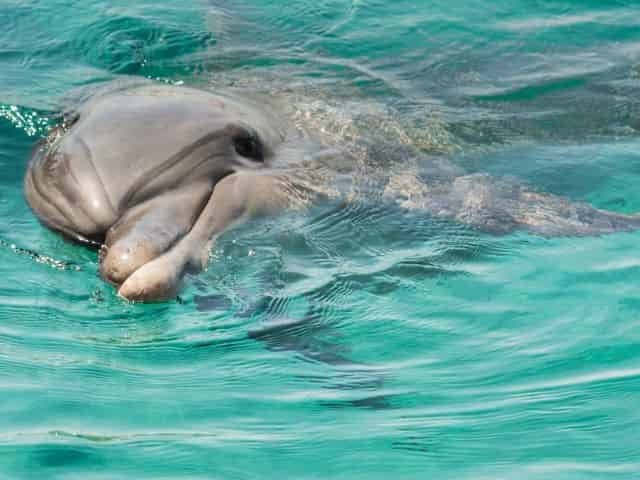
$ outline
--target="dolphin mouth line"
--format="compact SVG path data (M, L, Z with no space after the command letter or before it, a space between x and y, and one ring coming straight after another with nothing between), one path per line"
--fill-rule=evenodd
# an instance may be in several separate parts
M120 200L119 205L137 204L145 199L143 198L137 198L148 184L148 178L155 178L168 171L182 160L200 149L207 146L214 141L224 137L224 131L216 131L208 133L186 147L185 147L148 171L134 181ZM218 157L224 157L224 153L217 155L207 155L198 163L191 167L191 171L195 171L203 164L211 161ZM222 178L234 172L224 172L223 175L212 183L212 189Z

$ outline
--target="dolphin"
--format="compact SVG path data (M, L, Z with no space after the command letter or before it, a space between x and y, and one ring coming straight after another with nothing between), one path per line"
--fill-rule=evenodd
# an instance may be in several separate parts
M132 301L158 301L176 296L185 273L201 271L206 265L212 243L222 233L245 219L307 204L318 197L308 182L327 163L302 161L310 151L342 170L350 159L332 146L324 150L316 138L277 112L267 99L229 93L215 93L190 87L146 84L106 89L86 99L36 147L28 166L24 183L26 199L38 218L48 227L76 241L100 247L100 275L116 287L119 295ZM423 157L422 170L415 175L401 164L399 171L392 171L389 160L373 158L379 150L387 153L404 147L381 149L372 144L369 149L372 165L382 165L382 183L373 180L369 183L405 208L420 208L438 217L452 219L482 231L503 235L519 228L546 236L599 234L640 228L640 216L604 211L554 195L540 193L512 179L495 178L485 174L468 174L438 159ZM354 168L344 168L347 177L357 178L369 175ZM296 184L296 176L307 179Z

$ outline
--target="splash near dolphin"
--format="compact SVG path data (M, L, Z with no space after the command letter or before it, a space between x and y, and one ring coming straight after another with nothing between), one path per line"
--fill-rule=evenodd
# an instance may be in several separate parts
M35 150L25 177L25 194L30 207L45 225L77 241L100 246L100 275L115 286L122 297L137 301L165 300L177 294L184 274L202 270L206 265L209 249L214 239L239 221L304 203L315 197L309 183L321 168L327 169L321 153L313 163L313 152L323 151L312 137L283 118L266 102L239 95L223 95L186 87L148 84L108 90L86 100ZM452 219L483 231L504 234L518 228L545 235L585 235L636 229L640 224L638 217L599 210L586 204L570 202L558 196L539 193L515 181L490 177L484 174L467 174L439 159L423 156L418 175L393 167L378 169L379 177L370 183L406 208L421 208L435 216ZM366 174L349 165L349 155L328 147L333 159L327 164L339 166L351 180ZM296 184L290 172L295 171L308 181ZM386 158L377 158L375 164L384 164Z

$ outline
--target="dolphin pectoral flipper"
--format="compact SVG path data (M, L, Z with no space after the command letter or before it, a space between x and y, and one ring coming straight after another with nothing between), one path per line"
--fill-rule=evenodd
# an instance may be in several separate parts
M279 177L249 172L240 172L229 175L218 182L196 222L188 233L182 238L167 252L136 270L120 287L118 294L126 299L138 301L159 300L170 298L175 295L184 274L189 271L200 271L206 267L211 245L220 234L247 219L276 212L287 207L285 199L274 186L280 183Z

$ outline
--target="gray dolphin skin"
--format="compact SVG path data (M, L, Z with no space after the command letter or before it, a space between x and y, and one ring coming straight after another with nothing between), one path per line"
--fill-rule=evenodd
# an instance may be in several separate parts
M301 191L282 172L303 166L312 182L321 163L302 162L307 145L315 145L302 130L281 117L264 101L245 96L218 94L192 88L152 84L146 84L98 93L83 103L35 149L25 177L25 196L33 211L46 226L78 241L100 246L100 275L118 289L118 295L133 301L157 301L176 296L185 273L204 269L213 240L235 224L250 217L276 212L300 203ZM640 227L640 217L599 210L587 204L571 202L561 197L537 192L514 180L493 178L485 174L468 174L442 160L423 155L419 174L393 170L378 159L373 163L382 166L381 182L370 183L405 208L420 208L435 216L449 218L485 232L504 234L519 228L541 235L588 235L630 230ZM346 167L346 176L353 179L364 173ZM350 161L348 156L337 154L341 168ZM336 153L333 145L327 151Z

